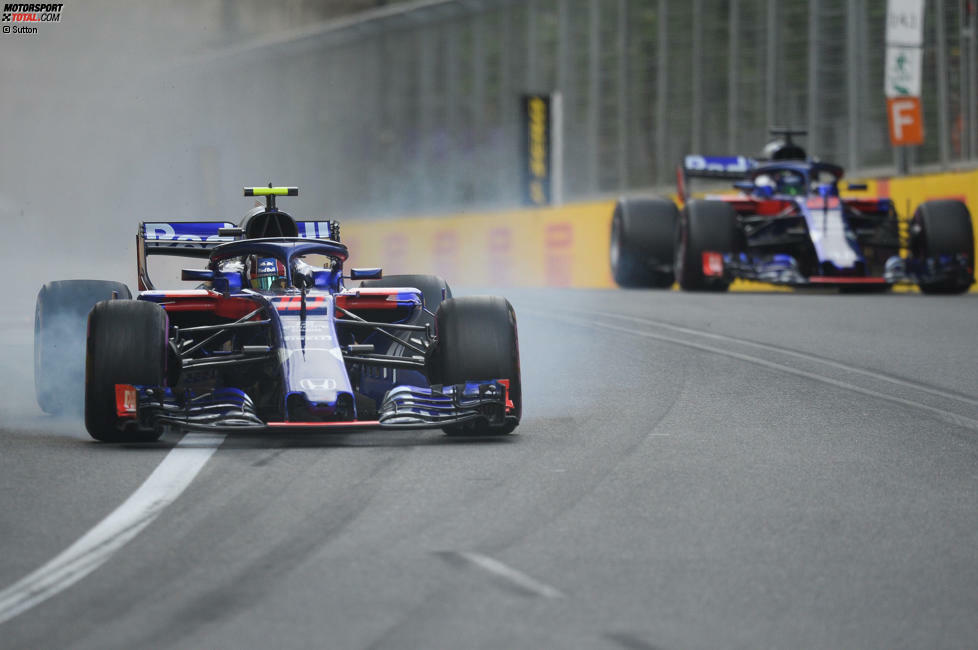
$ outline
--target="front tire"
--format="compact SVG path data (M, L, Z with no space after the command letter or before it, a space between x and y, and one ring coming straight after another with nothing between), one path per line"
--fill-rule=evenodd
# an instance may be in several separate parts
M138 429L135 422L121 422L116 413L115 384L125 384L160 387L164 385L167 373L168 319L166 312L158 305L150 302L113 300L96 303L89 317L86 362L85 399L85 420L87 430L94 439L107 442L144 442L158 439L161 431Z
M676 276L681 288L686 291L726 291L729 287L729 280L725 278L706 277L703 272L703 253L709 251L723 254L739 252L740 229L737 214L731 206L722 201L704 200L690 200L683 209L676 232Z
M119 282L95 280L65 280L46 283L40 290L36 298L34 330L34 380L36 401L43 411L50 414L82 413L83 409L85 362L85 334L87 317L93 306L99 301L112 299L114 291L119 298L130 299L131 294L127 286Z
M973 282L974 249L973 228L971 216L966 205L958 200L933 200L922 203L914 213L911 227L915 232L911 244L912 254L919 260L964 256L971 271L971 277L958 276L934 282L921 282L917 285L924 294L958 294L966 292Z
M522 396L517 326L514 308L505 298L494 296L474 296L446 300L440 306L436 315L438 339L437 348L429 362L432 383L449 384L498 379L509 379L509 398L514 404L512 415L505 424L493 426L482 419L445 427L444 431L451 435L501 435L510 433L517 427L522 411Z

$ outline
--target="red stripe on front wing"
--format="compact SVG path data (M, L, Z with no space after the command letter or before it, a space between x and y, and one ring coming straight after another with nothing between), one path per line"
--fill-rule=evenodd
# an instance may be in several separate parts
M879 277L829 277L817 276L809 278L809 282L815 284L889 284L885 278Z
M374 421L358 420L356 421L313 422L269 422L266 426L278 428L375 428L380 425L380 421Z

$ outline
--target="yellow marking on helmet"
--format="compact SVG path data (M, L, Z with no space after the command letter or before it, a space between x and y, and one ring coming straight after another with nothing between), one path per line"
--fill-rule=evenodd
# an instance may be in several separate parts
M298 195L298 187L246 187L244 190L244 196L267 196L271 195L294 196Z

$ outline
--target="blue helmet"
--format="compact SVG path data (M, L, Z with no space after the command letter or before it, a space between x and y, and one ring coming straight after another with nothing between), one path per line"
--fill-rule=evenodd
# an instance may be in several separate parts
M274 257L263 257L253 256L250 261L249 268L250 281L252 289L261 290L282 289L286 288L287 284L286 270L283 263Z

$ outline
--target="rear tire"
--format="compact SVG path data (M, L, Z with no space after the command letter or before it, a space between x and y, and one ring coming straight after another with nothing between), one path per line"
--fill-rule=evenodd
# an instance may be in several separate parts
M612 274L617 284L623 287L639 287L670 288L674 280L673 265L673 234L680 215L672 201L656 198L622 199L615 206L612 222L610 249L610 262Z
M49 282L41 287L36 300L34 331L34 379L36 400L42 411L51 414L81 414L84 408L85 338L87 318L92 307L99 301L111 299L113 292L117 292L119 298L130 299L131 293L126 285L119 282L95 280L65 280Z
M704 276L702 258L704 252L711 251L723 254L739 252L741 235L737 214L731 206L722 201L700 200L690 200L683 209L676 230L676 258L675 267L676 277L682 289L686 291L726 291L729 287L729 281L723 278L715 278Z
M164 386L167 372L168 332L168 316L159 305L150 302L113 300L97 303L89 316L86 363L85 400L85 417L86 427L91 436L97 440L108 442L144 442L159 439L160 431L137 429L134 422L121 427L116 411L115 384L127 384L149 386Z
M522 400L518 337L515 313L511 305L505 298L494 296L474 296L445 300L437 311L438 346L429 362L431 382L437 384L455 384L473 381L509 379L509 399L513 402L516 421L499 426L490 426L487 422L478 420L442 428L449 435L498 435L509 434L516 428L522 412Z
M967 292L973 280L974 250L973 228L971 216L965 204L956 200L933 200L922 203L913 215L912 227L916 232L911 243L912 255L920 260L945 256L966 255L968 266L972 268L972 277L967 280L958 277L943 281L930 283L919 282L919 289L926 294L958 294Z

